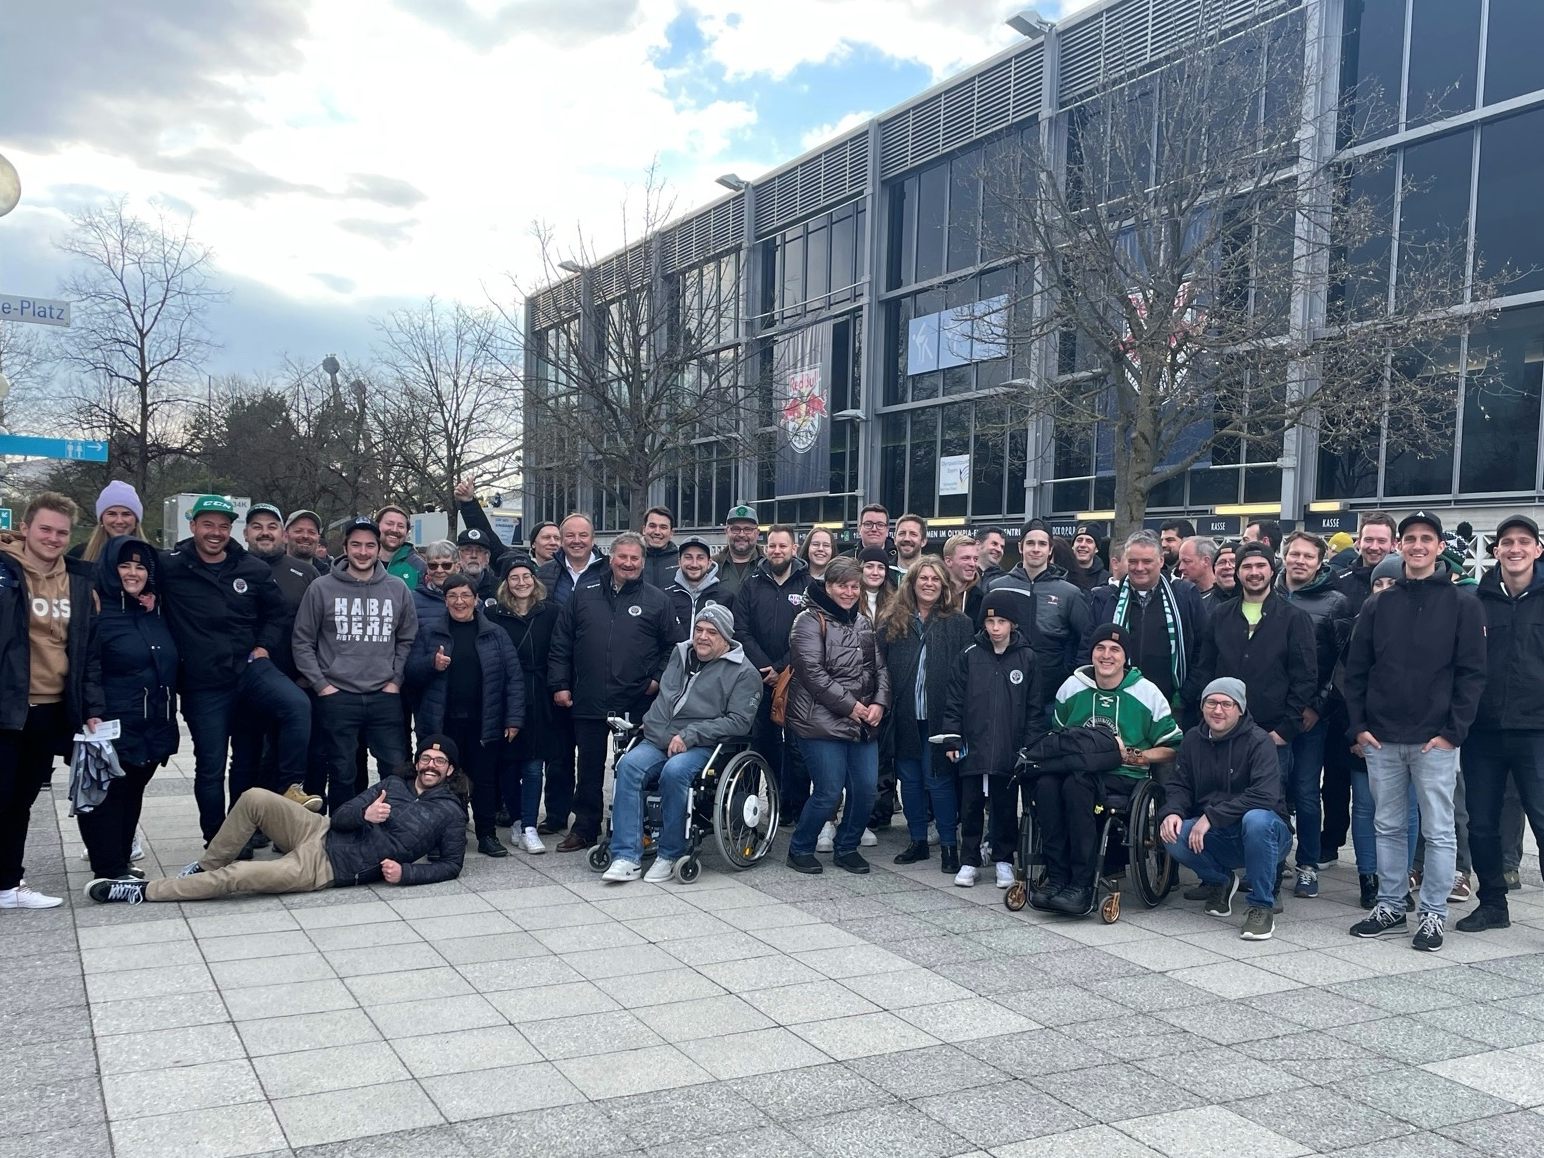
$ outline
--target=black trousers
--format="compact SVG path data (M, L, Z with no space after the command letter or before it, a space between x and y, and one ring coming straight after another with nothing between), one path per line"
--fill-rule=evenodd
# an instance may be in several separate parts
M317 700L317 724L325 736L325 757L328 783L327 800L330 811L334 811L357 795L363 745L367 746L376 757L378 777L385 777L408 760L408 753L401 746L403 731L402 703L400 695L382 692L354 693L340 690Z
M1480 904L1507 908L1507 891L1503 875L1506 857L1502 845L1501 818L1509 779L1516 784L1520 805L1540 843L1544 848L1544 731L1493 731L1473 729L1463 747L1461 766L1466 794L1469 846L1472 867L1477 877Z
M1011 861L1018 836L1017 795L1008 790L1009 778L1005 775L990 776L990 790L983 786L983 775L970 773L960 776L961 865L981 868L981 850L984 826L987 830L990 856L994 862Z
M798 745L782 726L771 722L771 688L765 687L759 709L753 737L753 746L765 760L778 778L779 808L783 824L795 824L811 793L811 781Z
M868 827L883 827L891 824L895 813L899 811L898 774L894 754L895 745L892 717L888 713L883 717L878 734L878 776L875 803L871 811Z
M480 717L448 719L444 722L445 733L453 740L461 757L461 766L471 782L471 809L475 834L479 837L495 835L495 820L502 792L505 799L519 800L519 784L518 765L504 757L498 746L507 744L500 738L494 746L482 743L482 722Z
M32 705L21 730L0 730L0 890L16 889L25 874L23 862L31 808L41 789L50 779L55 755L68 743L69 733L66 712L63 704Z
M105 800L93 810L77 814L77 824L88 855L93 876L100 878L118 877L126 874L131 864L130 855L134 834L140 818L145 791L157 768L153 764L122 764L124 776L110 782Z
M1033 783L1031 793L1035 808L1034 824L1039 836L1048 881L1080 887L1091 887L1100 868L1097 862L1100 818L1094 813L1095 799L1102 799L1106 788L1126 788L1134 782L1114 774L1080 773L1066 776L1048 775L1039 777Z
M578 766L576 786L573 795L573 816L572 833L588 841L598 840L604 809L604 781L611 731L604 719L575 719L574 724ZM633 720L641 720L641 715L630 715Z
M551 715L551 734L550 749L554 755L546 761L544 792L546 822L560 829L567 828L572 818L576 783L575 764L577 745L575 722L572 709L554 706Z
M1337 698L1326 717L1327 729L1321 797L1322 804L1321 841L1321 858L1345 845L1349 835L1351 818L1351 783L1357 760L1350 752L1351 740L1345 735L1349 724L1343 703Z

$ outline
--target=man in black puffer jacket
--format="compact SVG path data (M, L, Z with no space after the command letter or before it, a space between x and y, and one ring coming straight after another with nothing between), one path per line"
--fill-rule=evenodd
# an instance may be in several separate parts
M414 767L386 777L325 818L262 788L248 791L237 803L203 856L174 877L152 881L97 879L86 885L87 896L100 903L139 903L143 901L198 901L241 893L293 893L382 882L393 885L416 885L456 879L462 869L466 836L466 779L456 770L457 752L449 738L437 734L421 740ZM259 827L289 852L276 859L241 861L236 858Z

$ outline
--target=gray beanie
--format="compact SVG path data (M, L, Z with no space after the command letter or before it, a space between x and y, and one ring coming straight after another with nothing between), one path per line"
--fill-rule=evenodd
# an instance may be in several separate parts
M1402 556L1397 553L1390 553L1374 567L1371 573L1369 583L1375 582L1380 579L1400 579L1404 577L1403 562Z
M1217 677L1205 686L1202 696L1202 702L1214 694L1223 695L1235 701L1241 712L1247 711L1246 687L1242 681L1233 677Z
M728 607L715 603L707 603L697 612L693 620L693 628L698 622L707 621L727 643L734 643L735 623L733 613Z

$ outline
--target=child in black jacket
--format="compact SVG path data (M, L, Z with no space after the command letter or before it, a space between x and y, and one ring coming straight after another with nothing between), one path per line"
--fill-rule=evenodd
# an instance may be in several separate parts
M1041 703L1035 653L1016 626L1033 614L1033 604L1025 592L1007 589L989 591L984 598L982 628L972 645L961 654L950 683L943 731L954 738L944 745L960 776L961 866L954 883L966 888L975 885L981 863L984 813L990 810L989 850L996 867L996 884L1004 889L1014 882L1012 851L1017 835L1017 803L1006 787L1020 751L1035 734Z

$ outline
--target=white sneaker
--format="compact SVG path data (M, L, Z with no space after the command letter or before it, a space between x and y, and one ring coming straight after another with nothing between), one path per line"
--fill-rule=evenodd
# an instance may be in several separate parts
M630 882L639 879L642 871L640 865L636 862L624 859L619 859L613 861L601 877L603 881L614 883Z
M865 828L860 839L860 847L872 847L877 846L878 842L877 836L871 829Z
M1005 889L1011 886L1015 879L1013 866L1011 862L996 862L995 868L996 872L996 886L1001 889Z
M960 887L972 887L976 884L978 873L978 868L967 865L961 867L954 878L954 885Z
M827 822L822 828L817 839L816 852L829 853L833 851L836 828L834 822Z
M23 883L16 888L7 890L0 890L0 909L44 909L56 907L62 904L62 898L49 896L39 892Z
M540 855L547 851L535 827L525 827L522 836L522 846L525 852L532 855Z
M664 883L673 879L674 871L677 860L672 858L657 857L643 878L646 883Z
M145 859L145 854L138 836L135 836L132 842L129 858L132 862L137 862Z

